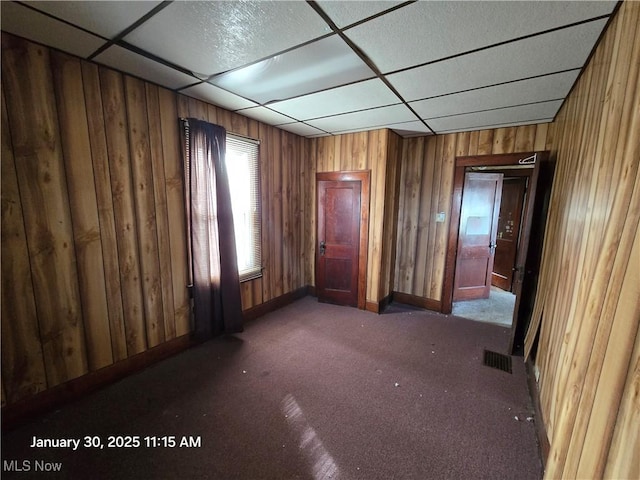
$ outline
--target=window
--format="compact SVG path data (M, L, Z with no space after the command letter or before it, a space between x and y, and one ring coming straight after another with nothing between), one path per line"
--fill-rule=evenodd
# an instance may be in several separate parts
M260 177L258 152L259 142L227 133L225 162L228 174L234 223L240 281L245 281L262 276L261 241Z

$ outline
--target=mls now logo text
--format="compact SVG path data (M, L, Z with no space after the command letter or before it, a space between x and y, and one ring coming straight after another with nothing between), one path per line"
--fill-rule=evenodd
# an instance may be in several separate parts
M41 460L3 460L3 471L8 472L28 472L32 471L39 472L54 472L61 471L62 467L62 462L49 462Z

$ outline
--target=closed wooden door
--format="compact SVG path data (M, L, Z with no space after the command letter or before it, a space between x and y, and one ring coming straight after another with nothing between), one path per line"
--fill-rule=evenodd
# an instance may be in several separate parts
M503 174L499 173L486 173L466 172L463 190L454 283L453 301L489 298L496 243L497 223L501 198Z
M337 181L319 180L317 184L318 200L318 226L316 252L317 265L316 288L319 301L351 306L358 306L359 260L360 252L361 198L361 181Z
M498 223L494 264L492 275L492 284L506 291L512 291L513 277L519 240L519 235L527 177L514 177L503 179L502 193Z

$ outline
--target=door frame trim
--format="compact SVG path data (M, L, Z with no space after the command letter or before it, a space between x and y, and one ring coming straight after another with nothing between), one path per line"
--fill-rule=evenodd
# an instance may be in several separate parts
M358 181L361 183L360 222L360 229L358 271L358 294L357 309L366 310L367 263L368 254L369 209L370 199L370 170L363 171L316 172L316 206L315 210L316 220L319 206L318 190L317 185L319 181ZM315 235L314 251L316 279L314 279L317 286L317 270L318 228L316 224Z
M496 154L456 157L455 161L453 186L449 229L445 262L445 272L443 284L441 312L450 314L452 310L453 298L453 286L456 263L458 236L465 171L466 167L477 166L490 166L517 165L519 160L536 154L540 155L547 152L521 152L510 154ZM537 167L532 177L531 187L528 203L531 198L535 198L535 183L537 179ZM522 233L527 239L529 233L526 227L531 222L526 220ZM527 216L533 210L528 208ZM540 159L535 164L539 165Z

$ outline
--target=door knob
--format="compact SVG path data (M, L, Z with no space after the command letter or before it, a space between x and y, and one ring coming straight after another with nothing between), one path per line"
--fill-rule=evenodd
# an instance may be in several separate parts
M322 242L321 240L319 247L320 245L320 254L322 257L325 253L326 245L324 239Z

